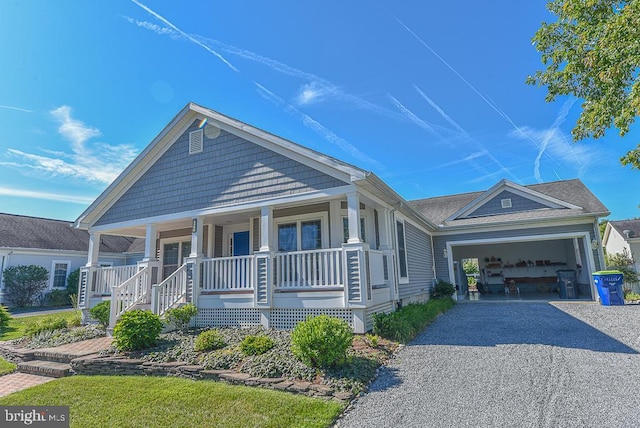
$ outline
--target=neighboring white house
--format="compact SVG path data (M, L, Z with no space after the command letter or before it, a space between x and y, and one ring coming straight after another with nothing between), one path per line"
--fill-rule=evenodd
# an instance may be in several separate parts
M46 268L49 272L49 281L47 290L66 287L68 274L86 264L89 238L88 232L74 228L73 222L0 213L0 273L6 268L23 265L37 265ZM136 241L132 238L105 236L101 243L101 256L98 262L103 266L117 266L135 262L136 258L140 259L140 252L136 253L135 245L139 247L140 241ZM0 302L4 303L4 278L0 275Z
M158 314L188 301L198 306L197 325L260 325L276 328L291 328L308 316L324 313L346 320L357 333L370 330L374 313L393 311L398 305L427 300L437 277L458 284L454 269L470 247L484 246L481 254L496 256L498 249L522 258L535 257L544 260L553 256L553 268L532 272L528 276L549 276L562 266L593 271L601 267L602 251L597 233L597 218L609 212L579 180L523 187L503 180L486 192L455 196L448 200L406 201L373 173L312 150L190 102L76 221L76 227L89 231L88 265L81 270L80 305L85 311L104 299L111 299L112 326L121 314L135 307L146 307ZM139 263L119 268L100 268L100 240L111 235L144 238L144 256ZM582 275L588 290L593 286L589 275Z
M609 221L607 223L603 237L603 244L608 255L618 254L622 254L626 251L631 256L635 262L635 271L640 273L640 219L627 219L629 220Z

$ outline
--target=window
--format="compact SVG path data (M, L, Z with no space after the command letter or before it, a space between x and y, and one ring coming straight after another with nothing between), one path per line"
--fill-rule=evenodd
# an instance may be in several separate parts
M510 198L506 198L508 199L501 199L501 206L503 209L506 208L511 208L512 206L512 202Z
M407 259L406 252L406 246L404 226L404 222L396 220L397 245L398 257L398 261L399 275L401 279L407 279L408 277Z
M323 248L322 242L327 239L324 235L322 219L314 219L304 220L300 220L284 222L277 225L278 243L278 251L283 252L305 250L313 250Z
M349 236L349 230L348 217L343 217L343 241L345 244L348 240ZM365 218L361 216L360 221L360 237L363 242L366 242L365 225Z
M67 286L66 285L68 274L70 262L66 261L52 261L51 286L54 287L63 288Z

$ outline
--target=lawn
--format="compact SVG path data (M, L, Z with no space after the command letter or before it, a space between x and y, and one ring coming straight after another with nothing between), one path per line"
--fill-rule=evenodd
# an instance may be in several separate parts
M64 318L70 323L76 316L73 310L68 312L64 312L51 315L39 315L16 318L15 317L10 320L7 327L1 330L0 341L6 341L19 338L24 336L26 327L30 324L39 322L47 318Z
M158 377L72 376L37 386L0 398L0 406L17 405L41 406L66 405L70 406L71 427L127 427L158 426L193 427L329 427L342 411L344 406L335 402L277 391L241 386L234 386L218 382Z
M7 361L4 359L0 357L0 376L13 372L16 368L16 365L12 363Z

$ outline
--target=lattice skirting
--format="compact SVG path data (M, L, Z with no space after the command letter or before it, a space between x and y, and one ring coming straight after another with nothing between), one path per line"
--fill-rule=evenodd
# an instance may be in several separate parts
M308 315L316 316L324 314L344 320L353 328L353 318L351 310L347 309L271 309L270 322L271 328L286 330L293 329L297 323L305 320Z
M369 331L373 329L373 315L377 313L384 312L384 313L393 312L394 310L393 302L387 302L371 307L366 310L365 319L365 331Z
M260 310L256 308L199 308L196 318L196 325L200 327L218 326L245 327L256 326L261 325L261 321Z

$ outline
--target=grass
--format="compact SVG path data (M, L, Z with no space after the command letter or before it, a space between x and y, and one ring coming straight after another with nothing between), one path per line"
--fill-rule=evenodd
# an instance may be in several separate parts
M0 376L13 372L15 370L17 366L15 364L11 363L0 357Z
M270 427L329 427L343 410L344 406L335 402L277 391L241 386L234 386L214 381L197 381L178 378L125 376L72 376L37 386L0 398L0 406L18 405L47 406L59 405L70 406L71 427L102 427L106 426L123 427L158 426L191 427L245 427L249 426Z
M411 340L442 313L454 306L455 302L449 296L441 299L431 298L427 303L419 304L410 304L397 311L386 314L382 313L374 315L374 333L385 338L403 343L407 343Z
M28 325L39 322L47 318L65 318L68 322L72 321L75 316L74 311L67 312L64 312L51 315L38 315L26 317L15 318L15 317L10 320L7 327L3 329L0 334L0 341L6 341L19 338L25 336L25 331Z

